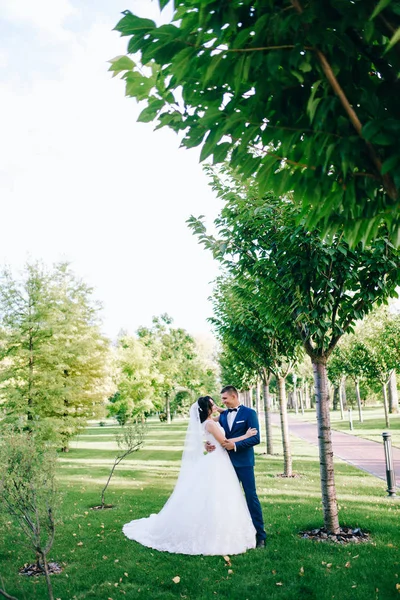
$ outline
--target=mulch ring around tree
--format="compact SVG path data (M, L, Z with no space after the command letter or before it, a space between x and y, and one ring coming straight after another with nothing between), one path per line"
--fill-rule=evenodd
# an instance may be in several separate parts
M287 475L283 473L280 473L275 475L275 476L281 478L297 478L301 477L301 475L297 473L292 473L291 475Z
M19 574L26 576L34 576L45 575L44 569L37 565L37 562L32 564L26 564L19 569ZM63 568L59 563L55 562L48 562L48 568L49 574L57 574L62 572Z
M95 505L97 506L90 507L90 510L98 510L109 509L114 508L115 505L109 504L105 504L104 506L100 505Z
M316 541L327 542L332 542L341 544L352 543L363 543L371 541L368 533L362 531L358 528L342 527L338 533L334 534L330 532L324 527L321 528L318 528L307 531L301 531L299 534L302 538L309 539Z

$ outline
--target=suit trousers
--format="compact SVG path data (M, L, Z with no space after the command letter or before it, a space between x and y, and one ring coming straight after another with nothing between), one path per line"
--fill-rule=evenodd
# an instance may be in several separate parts
M243 467L234 467L237 476L243 487L247 504L256 532L256 540L266 540L266 534L264 527L262 511L260 503L257 495L254 470L254 467L249 466Z

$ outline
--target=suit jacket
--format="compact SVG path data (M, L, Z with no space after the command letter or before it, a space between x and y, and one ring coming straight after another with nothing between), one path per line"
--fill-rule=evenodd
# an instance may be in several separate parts
M255 428L259 431L256 435L236 443L236 450L228 451L232 462L235 467L253 467L255 463L253 447L260 443L259 423L256 412L252 409L241 405L237 413L230 431L227 420L228 409L220 414L219 424L223 427L227 439L238 437L245 434L249 428Z

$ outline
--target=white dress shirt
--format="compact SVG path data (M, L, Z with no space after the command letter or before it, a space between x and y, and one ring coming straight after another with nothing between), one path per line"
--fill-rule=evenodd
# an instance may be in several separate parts
M237 408L237 411L228 412L227 418L227 422L229 429L230 430L231 430L234 422L240 409L240 404Z

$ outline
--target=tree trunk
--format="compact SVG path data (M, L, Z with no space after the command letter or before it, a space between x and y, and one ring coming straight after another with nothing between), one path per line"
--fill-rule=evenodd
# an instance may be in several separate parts
M314 408L315 402L315 392L316 394L315 386L310 386L310 408Z
M165 395L166 403L166 409L167 423L170 424L171 424L171 416L170 403L170 399L169 394L166 393Z
M280 412L282 441L284 461L284 474L287 478L292 476L292 461L290 441L288 424L286 390L286 381L284 377L278 376L278 392Z
M399 413L398 393L397 386L396 371L393 369L391 372L388 385L389 395L389 413L394 414Z
M312 361L314 376L316 396L316 406L318 430L320 465L321 488L324 519L324 523L327 530L335 533L339 533L338 507L337 505L334 472L333 454L331 436L327 373L326 368L326 363L316 362Z
M355 382L355 391L357 400L359 416L359 422L362 423L363 421L362 409L360 391L359 386L359 382L358 377Z
M114 472L117 465L117 459L115 459L113 466L109 474L108 480L107 481L101 493L101 505L102 509L104 508L105 504L105 494L109 484Z
M303 389L301 388L300 387L299 392L300 407L302 415L304 415L304 408L303 393Z
M258 379L257 382L255 392L255 410L257 414L258 418L260 418L260 382Z
M33 421L33 397L32 399L33 391L33 369L34 365L33 350L33 340L32 331L30 328L29 333L29 365L28 388L28 404L27 417L28 421Z
M389 428L390 428L389 415L388 407L387 396L386 384L385 382L382 386L383 398L384 409L385 415L385 419L386 427Z
M308 385L308 381L306 381L306 387L305 385L306 394L305 392L306 400L306 408L311 408L310 393L310 386Z
M341 411L341 420L344 420L344 412L343 393L344 387L343 383L343 379L342 379L340 384L339 391L340 413Z
M266 453L272 455L273 453L272 425L271 418L271 398L269 390L269 385L271 377L264 368L263 387L263 393L264 413L265 425L266 447Z
M49 600L54 600L53 590L52 587L51 580L48 568L47 558L45 554L42 552L43 565L44 567L46 581L48 592Z
M293 402L296 415L297 413L298 415L298 411L297 392L297 375L295 374L293 374Z
M343 409L345 410L347 409L347 405L346 386L346 379L344 376L342 379L342 401Z
M334 386L333 401L333 410L336 411L337 411L339 402L340 402L339 395L340 397L340 390L339 386Z

